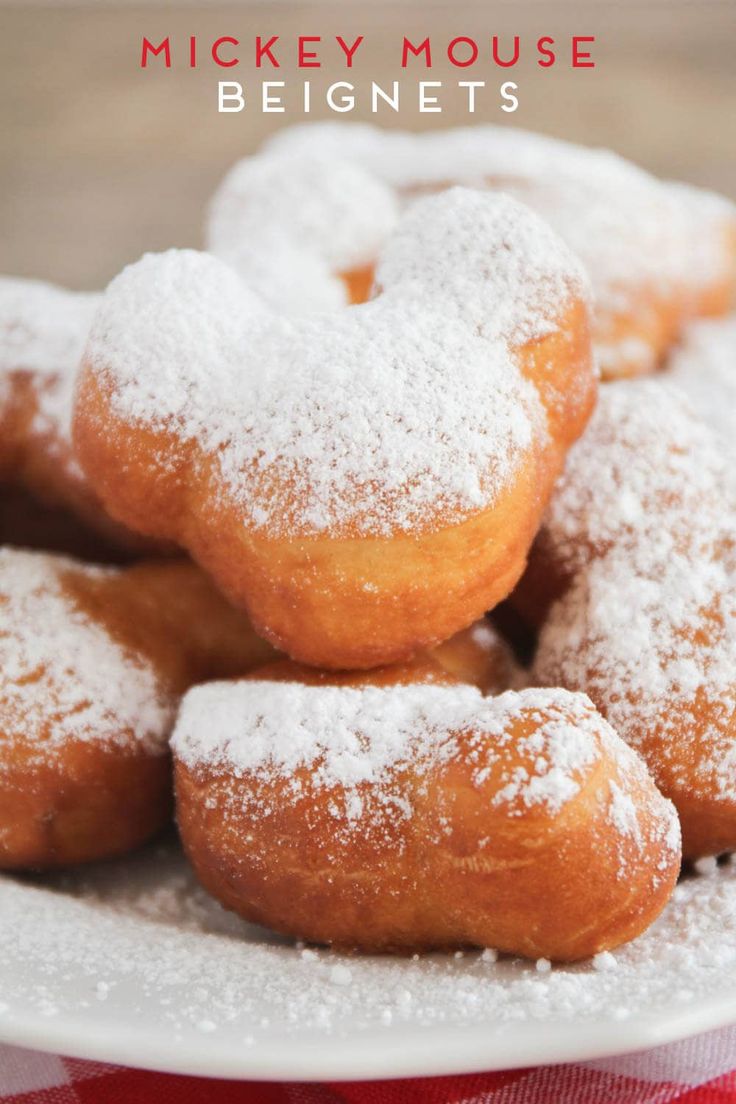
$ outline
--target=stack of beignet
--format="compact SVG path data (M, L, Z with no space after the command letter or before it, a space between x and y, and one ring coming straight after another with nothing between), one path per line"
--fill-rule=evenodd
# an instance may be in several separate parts
M319 127L290 133L228 176L210 208L210 253L174 250L129 265L100 296L79 296L23 281L0 282L2 476L103 532L118 556L179 546L193 558L108 567L10 548L0 552L0 867L44 868L122 854L154 833L169 816L173 759L177 818L184 847L202 883L229 909L289 935L346 949L399 952L477 946L556 960L582 959L631 939L651 925L671 895L681 863L680 821L687 858L735 848L736 799L730 574L736 562L735 484L718 456L714 429L699 422L673 381L696 376L699 334L730 322L696 322L666 376L603 385L596 413L597 359L608 376L640 375L664 363L692 316L725 312L736 271L733 209L723 200L657 181L609 155L489 127L420 137ZM508 597L540 635L532 669L523 668L487 613ZM606 233L628 227L615 257L607 250Z

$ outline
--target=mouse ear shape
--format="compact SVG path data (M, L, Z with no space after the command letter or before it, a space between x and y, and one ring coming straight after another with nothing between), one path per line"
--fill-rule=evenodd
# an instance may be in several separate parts
M458 188L421 200L404 217L397 232L388 243L376 274L377 288L398 294L442 299L443 309L453 309L465 320L479 327L483 336L518 344L544 336L557 326L561 313L561 304L588 297L587 279L581 265L550 227L526 207L508 196Z
M183 412L196 404L207 404L216 383L231 371L246 330L265 309L259 299L228 266L210 255L192 250L172 250L159 254L147 254L124 270L109 284L95 315L85 353L85 363L105 378L109 366L114 367L116 389L125 391L127 411L140 409L140 420L154 421L159 427L181 419L180 430L184 430Z
M207 248L234 268L273 305L288 312L335 308L348 303L348 286L342 277L355 270L371 266L398 219L398 201L390 187L354 164L339 160L339 154L320 159L307 153L283 154L241 160L229 171L210 203L206 230Z
M132 513L140 532L157 532L162 525L169 529L186 505L182 490L187 488L195 445L190 426L215 420L219 397L241 365L244 333L269 312L231 268L210 255L188 250L172 250L162 254L148 254L126 268L110 283L95 314L77 385L73 431L76 454L104 500L115 502L114 514L122 517ZM145 454L148 484L143 490L129 479L131 459Z
M402 658L451 635L504 597L517 577L564 453L587 421L594 396L587 306L581 299L561 299L553 324L550 302L525 348L483 334L482 320L496 305L520 325L535 296L510 280L504 245L524 250L525 237L492 220L474 269L471 249L475 212L482 220L508 202L459 190L429 200L430 225L410 213L420 255L427 254L432 276L456 215L459 245L441 267L470 258L469 274L488 290L468 288L464 276L448 276L445 294L428 295L410 267L404 286L361 306L295 319L267 311L232 270L213 257L181 252L145 259L112 283L94 327L76 406L75 444L81 465L115 516L145 533L175 540L211 571L236 604L244 604L265 636L300 660L330 667L370 667ZM493 246L506 265L500 287L493 266ZM537 222L522 206L512 207L513 220ZM440 564L452 601L433 568ZM511 329L504 321L493 335Z

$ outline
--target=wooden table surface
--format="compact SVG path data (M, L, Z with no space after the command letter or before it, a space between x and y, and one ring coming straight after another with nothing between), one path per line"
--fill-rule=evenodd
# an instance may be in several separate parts
M230 77L208 64L192 72L184 63L168 71L156 65L143 72L138 65L142 34L157 40L169 34L176 49L195 33L203 42L230 33L251 44L256 34L280 34L290 57L277 76L287 82L292 99L305 76L294 65L296 34L366 36L354 74L359 107L347 119L370 118L366 93L372 78L382 84L401 78L406 105L398 119L388 110L377 118L382 124L415 128L467 122L455 84L469 75L439 61L431 72L401 72L398 62L401 37L431 35L438 54L453 36L466 33L488 44L491 35L522 35L522 61L513 73L478 64L471 79L487 79L489 91L474 119L528 127L587 143L611 146L656 172L708 185L736 197L734 153L736 9L734 1L625 3L602 0L580 4L558 2L429 4L418 3L264 3L198 4L66 3L46 6L28 1L0 6L0 271L52 279L77 287L97 287L145 250L201 243L202 212L207 199L226 168L278 126L304 118L294 108L284 115L216 113L217 80ZM569 42L571 34L596 34L596 69L573 71L567 64L541 71L530 54L535 39L544 33ZM421 115L409 104L418 79L444 80L446 110L440 115ZM327 83L347 76L325 44L329 67L309 74L316 91L314 118L335 117L318 100ZM504 78L518 81L521 107L513 116L501 113L495 91ZM250 89L265 76L244 63L233 75Z

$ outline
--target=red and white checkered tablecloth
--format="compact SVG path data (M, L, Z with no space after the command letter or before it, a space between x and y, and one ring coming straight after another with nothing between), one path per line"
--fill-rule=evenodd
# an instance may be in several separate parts
M16 1104L669 1104L736 1104L736 1026L627 1057L553 1067L431 1079L318 1084L234 1082L153 1073L66 1058L0 1045L0 1102Z

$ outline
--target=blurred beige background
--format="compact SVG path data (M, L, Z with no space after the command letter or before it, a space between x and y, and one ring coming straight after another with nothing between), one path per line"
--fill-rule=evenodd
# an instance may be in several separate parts
M52 279L77 287L96 287L145 250L200 243L203 205L226 168L276 127L302 120L301 114L263 115L258 110L219 116L216 109L217 80L233 77L247 85L271 76L291 82L312 79L316 91L333 80L354 79L362 108L346 116L333 115L315 98L314 118L370 118L363 93L373 78L383 84L400 78L406 92L418 80L487 79L488 87L476 119L533 128L566 138L610 146L656 172L711 186L736 197L734 154L736 11L735 0L565 3L555 0L493 4L349 3L176 4L92 3L35 4L0 4L0 271ZM250 43L255 35L280 34L286 46L299 34L366 36L353 76L336 67L300 74L292 62L277 74L256 73L249 64L235 69L138 67L142 34L156 41L168 34L185 49L188 36L232 34ZM479 65L473 70L455 70L440 61L431 72L402 73L396 60L404 33L416 39L430 33L437 48L459 33L488 42L491 35L522 35L522 51L542 35L596 34L596 69L573 71L565 64L541 71L531 58L512 71ZM387 109L377 120L388 126L429 127L469 121L450 90L443 115L423 115L406 108L398 119ZM511 116L499 111L496 87L509 78L520 86L520 109Z

